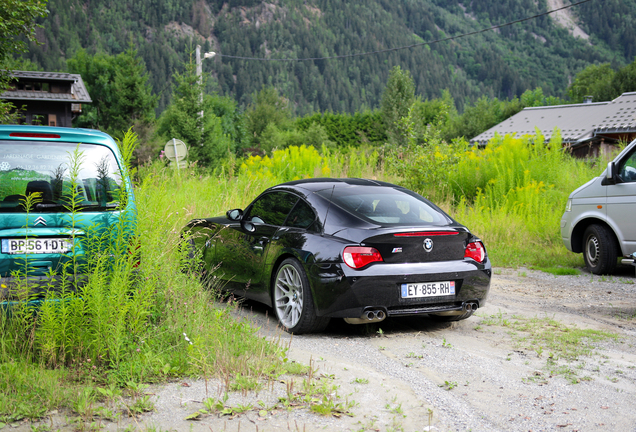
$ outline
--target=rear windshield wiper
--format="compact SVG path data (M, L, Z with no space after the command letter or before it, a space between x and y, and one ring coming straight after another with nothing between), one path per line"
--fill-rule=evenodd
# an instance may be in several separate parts
M65 207L63 204L55 203L35 203L33 207L34 210L39 211L50 210L54 210L65 209Z
M71 211L71 204L53 203L38 203L33 206L35 211L66 210ZM105 204L78 204L74 207L79 211L83 210L102 209L107 210L111 209L115 209L119 207L119 203L107 203Z

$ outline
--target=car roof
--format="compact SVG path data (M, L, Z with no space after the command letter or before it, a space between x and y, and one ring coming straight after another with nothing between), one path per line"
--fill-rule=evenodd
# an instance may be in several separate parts
M304 189L310 192L314 192L326 189L347 187L352 186L380 186L398 188L399 186L386 182L368 179L352 178L312 178L308 179L304 179L283 183L273 187L276 188L281 188Z
M117 146L114 140L108 134L92 129L74 128L43 126L21 125L0 125L0 140L25 141L54 141L105 145L116 151ZM15 136L19 134L22 136Z

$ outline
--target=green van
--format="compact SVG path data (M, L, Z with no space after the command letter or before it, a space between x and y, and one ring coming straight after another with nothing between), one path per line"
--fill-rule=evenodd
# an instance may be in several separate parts
M133 191L117 144L109 135L95 130L40 126L0 125L0 306L23 300L40 301L45 292L66 287L75 288L87 278L84 274L88 256L95 257L100 253L111 257L116 250L129 251L136 222L136 211Z

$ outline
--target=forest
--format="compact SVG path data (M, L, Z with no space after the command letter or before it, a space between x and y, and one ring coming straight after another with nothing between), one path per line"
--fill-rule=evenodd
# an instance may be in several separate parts
M132 4L122 1L49 0L32 38L24 41L26 50L10 62L12 68L81 73L93 100L73 125L102 129L119 138L131 125L142 140L137 152L138 164L157 156L166 139L180 138L192 148L191 161L214 169L229 157L266 153L292 145L344 146L368 143L376 145L404 145L412 135L419 144L425 143L427 130L433 125L446 143L462 137L469 139L526 107L580 102L590 94L597 100L609 100L636 87L633 59L636 40L628 19L636 14L636 1L590 0L566 9L585 37L576 37L547 12L556 6L548 1L508 0L494 4L481 0L464 4L456 1L414 0L395 2L376 0L362 4L333 0L278 0L271 3L253 0L213 1L146 0ZM195 74L194 46L217 55L202 61L203 76L200 81Z
M40 44L31 43L25 56L37 67L49 71L68 71L67 61L83 49L90 55L123 53L132 41L147 69L152 92L158 99L156 110L159 115L169 104L175 84L171 78L175 72L182 73L195 45L200 43L204 50L219 53L214 59L204 61L203 70L209 77L207 91L234 98L244 108L263 86L274 86L288 100L295 116L328 111L352 113L377 108L391 68L398 66L411 72L418 95L425 99L441 97L444 89L449 91L459 112L482 97L511 99L539 86L547 96L566 97L566 89L576 74L591 64L609 63L615 69L632 62L635 53L636 37L630 24L636 16L636 1L595 0L567 9L590 38L575 38L549 15L467 37L436 43L438 39L447 38L536 15L551 9L546 0L506 0L495 3L479 0L463 3L456 0L374 0L361 3L341 0L279 0L268 3L254 0L213 1L207 0L144 0L131 3L123 0L48 0L48 17L41 18L37 38ZM328 57L396 48L424 42L430 43L408 49L334 60L272 61L276 59ZM225 56L264 57L270 61L247 61Z

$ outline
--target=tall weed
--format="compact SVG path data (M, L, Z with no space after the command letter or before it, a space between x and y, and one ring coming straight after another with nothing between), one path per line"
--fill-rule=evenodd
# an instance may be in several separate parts
M271 186L279 183L314 177L344 177L375 178L383 172L382 159L376 148L370 146L348 147L336 150L323 146L321 155L313 146L290 146L283 150L275 150L271 157L252 156L246 159L240 166L239 177L244 177L254 181L262 181L266 184Z
M124 386L131 382L157 381L180 375L268 374L279 365L284 352L282 348L261 338L249 322L233 320L230 308L216 304L216 287L204 290L195 272L181 271L188 258L181 247L181 229L189 219L216 213L230 205L239 205L260 190L263 184L244 178L223 179L201 176L194 170L175 171L156 165L143 170L136 192L138 212L135 225L127 224L132 220L125 217L110 227L82 226L82 212L71 211L69 226L89 233L83 245L87 259L68 263L60 279L61 285L49 290L45 302L30 302L28 297L17 301L0 315L0 381L7 383L0 407L0 416L27 416L43 397L65 406L73 407L69 399L55 399L51 389L78 385L111 384ZM45 394L32 398L38 391L25 394L22 390L24 379L10 377L4 372L17 369L8 366L17 361L24 369L39 370L41 375L48 377L38 389ZM124 147L135 144L135 134L127 134L122 143ZM72 275L79 276L84 283L74 286ZM245 356L249 361L235 362Z
M560 265L571 266L582 265L581 257L567 251L561 242L559 222L569 194L575 189L600 173L603 164L596 160L582 160L573 158L562 149L560 134L557 129L547 144L540 132L519 138L512 136L496 136L484 148L470 147L464 142L455 142L451 145L433 144L415 149L409 148L402 158L405 162L396 165L402 175L404 184L437 202L450 202L449 211L453 217L484 239L493 263L498 266L533 265L537 266Z

